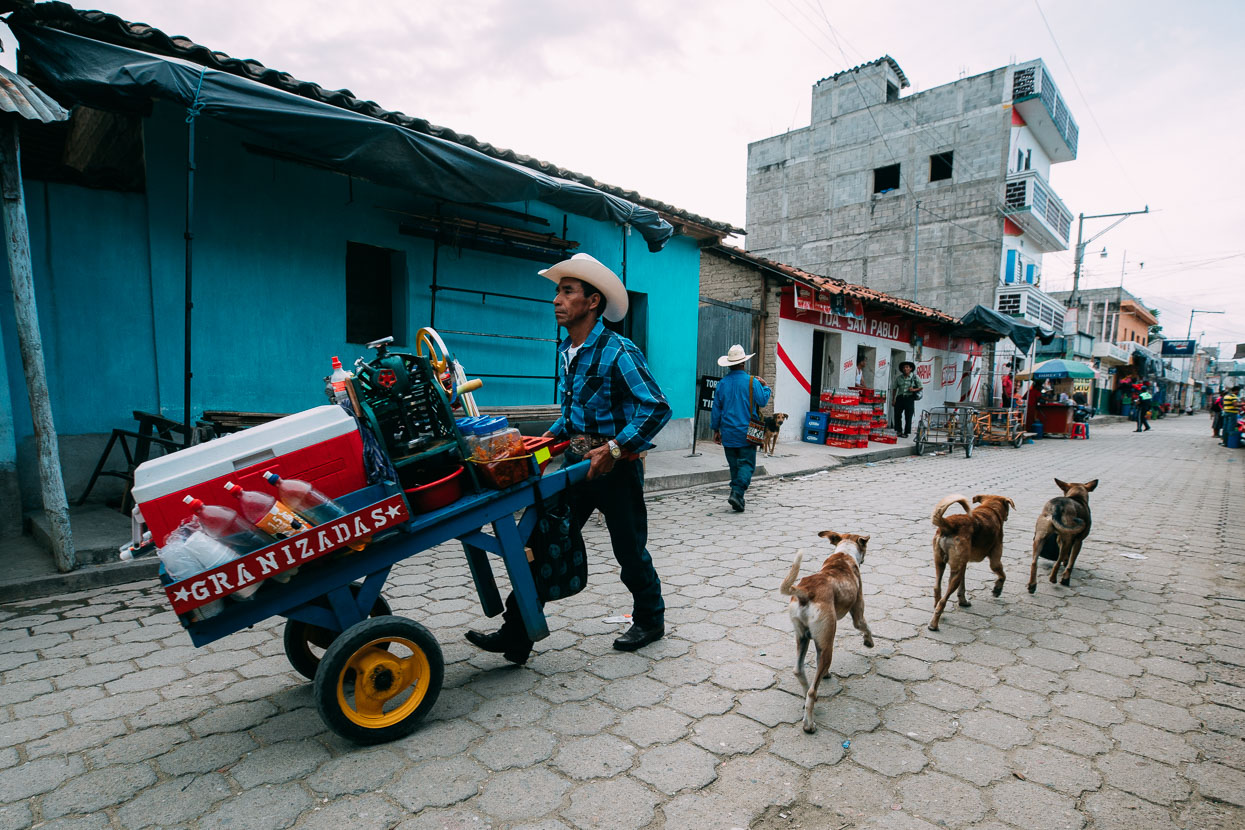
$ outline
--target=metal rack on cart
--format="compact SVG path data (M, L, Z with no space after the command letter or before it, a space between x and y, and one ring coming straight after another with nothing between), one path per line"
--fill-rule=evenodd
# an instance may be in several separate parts
M1009 445L1018 448L1024 443L1024 411L1013 406L1012 408L984 408L976 411L973 417L975 443L1000 446Z
M923 454L924 450L932 445L942 445L948 452L962 446L966 457L971 457L975 443L974 421L977 411L974 406L949 404L934 407L922 412L915 434L914 445L918 455Z

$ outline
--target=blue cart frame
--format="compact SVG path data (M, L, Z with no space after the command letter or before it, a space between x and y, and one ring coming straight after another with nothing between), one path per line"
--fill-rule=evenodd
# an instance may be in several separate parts
M585 461L542 475L535 475L507 489L468 495L439 510L419 515L360 550L311 566L284 585L270 579L252 601L227 603L219 614L186 625L193 643L200 647L274 616L288 618L286 650L297 670L308 675L314 665L315 696L320 715L335 732L358 743L377 743L402 737L414 730L439 695L443 670L440 648L432 634L414 621L390 615L379 594L394 564L455 538L461 540L482 609L489 618L500 614L504 607L487 554L498 556L505 566L528 637L537 642L550 634L524 549L538 518L534 505L585 479L590 465ZM323 657L301 665L290 651L290 627L297 625L300 632L320 632L327 647ZM337 499L348 512L361 509L398 493L393 485L375 485ZM395 642L413 654L400 659L389 653ZM413 699L396 700L403 691L411 691Z

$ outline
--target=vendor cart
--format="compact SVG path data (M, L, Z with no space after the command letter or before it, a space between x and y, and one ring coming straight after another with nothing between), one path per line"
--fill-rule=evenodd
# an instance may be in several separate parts
M379 340L376 359L360 368L349 403L309 410L149 462L136 472L135 498L150 528L154 545L162 545L185 515L184 498L225 504L229 487L259 488L265 471L276 470L279 478L314 480L334 502L334 515L261 547L175 581L160 568L167 597L195 646L202 646L273 617L285 617L284 650L293 668L312 681L317 710L327 727L359 745L400 739L412 732L435 704L443 681L443 654L434 636L419 622L393 614L380 592L394 565L453 539L461 542L484 614L494 617L504 609L488 555L497 555L505 566L528 637L537 642L549 634L526 548L545 503L588 475L588 461L545 473L552 449L546 439L524 438L525 454L477 465L453 418L451 402L463 394L464 379L449 356L390 354Z
M958 447L963 447L966 457L971 457L975 442L974 419L977 411L973 406L959 405L945 405L933 407L921 413L914 441L916 451L919 456L931 445L942 445L948 452Z
M1018 448L1024 443L1024 415L1023 410L1013 407L1011 408L989 408L978 410L973 417L975 443L1002 446L1008 445Z
M391 485L375 485L338 500L351 513L329 526L318 527L166 588L174 611L183 619L193 644L200 647L275 616L285 617L284 648L292 667L314 682L313 694L321 719L337 734L361 745L399 739L411 733L437 700L443 679L443 659L439 643L421 623L392 614L380 592L393 566L449 540L461 540L484 614L495 617L504 607L486 554L493 553L503 561L529 637L537 641L549 636L524 548L536 521L535 505L585 477L590 464L582 463L527 480L504 491L487 491L467 496L442 509L412 517L402 492ZM268 577L253 600L223 604L216 615L191 621L194 611L243 587L239 574L275 576L288 568L292 560L301 572L284 584ZM369 535L372 543L357 553L343 549Z

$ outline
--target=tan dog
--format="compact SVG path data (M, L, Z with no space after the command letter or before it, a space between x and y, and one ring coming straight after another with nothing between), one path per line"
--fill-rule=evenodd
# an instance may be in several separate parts
M788 610L796 636L796 662L794 674L806 693L803 729L808 734L816 731L813 710L821 680L829 674L838 620L850 612L854 627L862 633L865 646L871 648L874 644L871 632L864 617L863 592L859 566L864 559L869 536L839 533L827 530L818 534L835 545L834 553L825 560L820 571L804 578L797 584L804 551L797 552L792 566L780 589L781 593L791 597ZM804 674L804 660L810 640L816 645L817 667L811 687Z
M969 607L964 580L967 564L988 558L991 569L997 576L993 591L994 596L1000 596L1005 579L1002 563L1003 525L1015 504L1010 498L994 495L975 495L972 502L981 505L973 510L964 496L950 495L941 500L932 514L931 521L937 529L933 539L933 549L936 578L934 592L935 612L928 626L931 631L936 631L947 601L958 589L960 607ZM968 515L944 516L945 511L954 503L963 506ZM942 576L949 563L951 571L945 597L941 593Z
M1087 496L1099 484L1097 479L1084 483L1068 483L1055 478L1055 483L1064 493L1064 497L1055 497L1047 502L1037 520L1033 545L1033 557L1028 586L1030 594L1036 591L1037 562L1039 555L1056 560L1052 566L1049 581L1054 584L1061 565L1067 564L1060 585L1069 586L1071 573L1084 541L1090 531L1092 520Z
M772 457L776 448L776 445L781 427L788 417L786 413L775 412L775 413L763 419L764 427L764 431L762 449L765 454Z

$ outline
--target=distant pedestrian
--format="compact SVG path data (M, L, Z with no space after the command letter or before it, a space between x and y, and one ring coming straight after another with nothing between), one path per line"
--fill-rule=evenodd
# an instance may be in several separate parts
M1223 440L1222 442L1226 447L1230 430L1238 429L1238 420L1241 407L1240 396L1241 387L1239 385L1230 389L1222 398L1222 434Z
M1149 431L1151 428L1149 422L1149 413L1153 396L1148 383L1142 382L1138 387L1136 403L1137 423L1136 432Z
M1221 392L1211 393L1209 405L1211 416L1212 433L1213 437L1218 437L1223 424L1223 396Z
M744 366L754 355L745 353L741 345L730 346L727 354L718 358L718 366L730 367L730 371L718 383L715 390L710 424L715 440L723 446L731 476L728 503L737 513L745 510L745 497L756 463L757 445L747 441L748 421L770 400L771 390L760 378L749 375Z
M900 437L909 437L914 410L915 401L919 399L923 388L920 379L914 375L915 365L912 361L902 361L899 366L900 373L895 380L893 397L894 427Z
M1009 371L1007 375L1003 377L1001 382L1002 396L1002 407L1006 409L1010 409L1012 405L1014 386L1014 371Z

